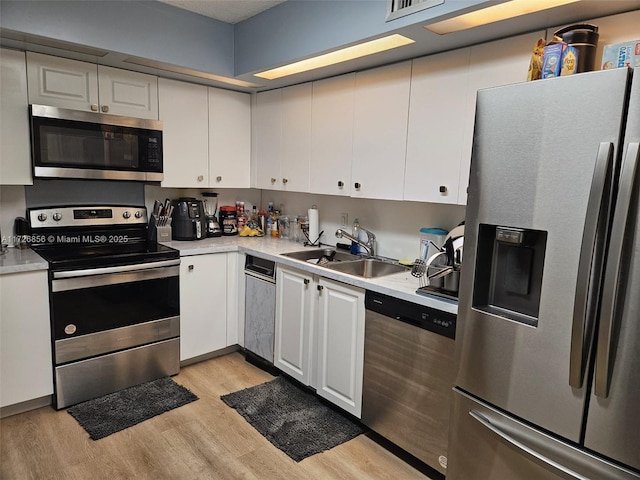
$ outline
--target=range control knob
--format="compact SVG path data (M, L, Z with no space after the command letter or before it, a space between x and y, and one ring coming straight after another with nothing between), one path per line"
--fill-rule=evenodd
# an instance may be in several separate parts
M123 218L128 219L129 219L131 215L129 211L125 211L123 214Z
M46 221L47 217L48 216L44 213L40 213L37 218L38 218L38 220L42 222Z
M60 221L62 218L62 214L61 214L57 212L55 213L54 213L52 218L53 218L54 221Z
M136 211L135 214L135 218L139 218L138 219L142 217L142 212L140 211Z

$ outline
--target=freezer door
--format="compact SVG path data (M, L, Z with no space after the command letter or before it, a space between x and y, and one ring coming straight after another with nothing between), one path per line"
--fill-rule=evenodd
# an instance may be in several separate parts
M517 416L573 441L579 442L586 398L585 375L595 318L603 249L612 183L626 105L626 96L630 75L627 68L576 75L484 90L478 92L471 173L465 232L465 254L461 278L458 324L456 334L457 386Z
M563 442L545 433L530 427L522 422L491 407L454 388L454 399L452 411L452 423L456 426L451 430L446 480L546 480L569 479L594 480L598 479L635 480L640 479L640 474L627 470Z
M613 221L610 247L605 274L597 349L594 392L590 400L587 420L585 445L616 460L640 470L640 374L640 241L640 71L636 71L632 88L619 189Z

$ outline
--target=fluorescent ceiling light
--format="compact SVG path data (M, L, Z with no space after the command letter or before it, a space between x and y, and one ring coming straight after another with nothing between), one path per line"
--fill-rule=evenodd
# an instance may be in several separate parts
M441 35L459 31L507 19L548 9L576 2L581 0L511 0L506 2L495 5L479 10L465 14L432 24L423 27L439 35Z
M394 34L385 37L348 47L328 53L286 65L266 71L254 74L255 76L271 80L277 79L282 77L332 65L362 57L414 43L416 41L398 34Z

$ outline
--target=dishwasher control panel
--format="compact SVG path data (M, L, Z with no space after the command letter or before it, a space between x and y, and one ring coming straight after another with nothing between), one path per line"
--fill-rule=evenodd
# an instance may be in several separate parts
M456 319L456 315L429 307L417 304L393 297L375 292L367 291L365 295L365 308L396 320L411 324L423 329L454 339L455 337Z

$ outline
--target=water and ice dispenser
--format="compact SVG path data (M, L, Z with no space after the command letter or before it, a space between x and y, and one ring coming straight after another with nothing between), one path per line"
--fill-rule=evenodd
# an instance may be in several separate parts
M540 302L543 270L547 239L547 231L522 229L517 227L480 224L479 228L473 297L473 308L532 326L537 326Z

